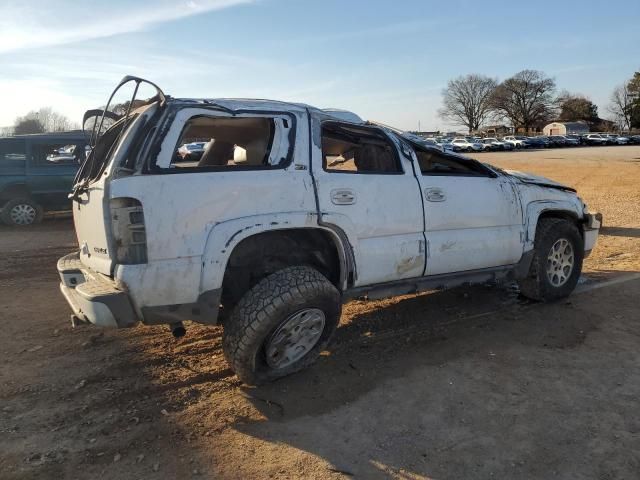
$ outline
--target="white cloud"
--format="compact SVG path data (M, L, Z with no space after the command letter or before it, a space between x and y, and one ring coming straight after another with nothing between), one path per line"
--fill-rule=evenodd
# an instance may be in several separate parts
M171 3L167 0L142 0L130 6L123 0L112 0L109 4L88 6L85 2L71 5L71 0L60 0L53 15L51 5L43 0L29 0L28 6L0 6L0 62L3 66L0 76L0 126L11 125L17 116L48 106L77 122L85 110L103 105L114 86L126 74L141 76L157 83L168 95L194 97L261 97L304 102L320 106L350 108L362 115L402 127L416 125L418 116L427 125L436 100L433 86L416 89L390 82L388 61L369 63L366 68L335 69L330 65L325 69L315 61L289 62L282 55L249 52L232 48L211 48L201 45L160 45L156 33L145 32L154 25L180 19L188 26L190 15L246 3L257 3L261 0L184 0ZM347 35L358 37L396 34L428 28L430 21L413 21L351 32ZM42 1L40 8L34 2Z
M51 46L113 36L120 34L140 31L162 23L173 21L191 16L253 2L255 0L222 0L178 1L158 0L119 4L115 2L93 5L66 0L53 2L44 0L37 0L29 3L7 3L0 7L0 54L31 48Z

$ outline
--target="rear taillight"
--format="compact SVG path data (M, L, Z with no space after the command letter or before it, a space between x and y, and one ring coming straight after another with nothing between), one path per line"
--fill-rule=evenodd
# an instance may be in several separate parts
M112 225L112 231L116 248L116 255L115 262L119 264L141 264L147 262L147 252L146 235L143 208L141 204L137 199L124 197L122 198L115 198L110 201L110 206Z

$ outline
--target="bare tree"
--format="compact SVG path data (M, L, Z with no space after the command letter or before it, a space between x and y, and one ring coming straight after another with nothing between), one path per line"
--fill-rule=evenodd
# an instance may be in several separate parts
M7 127L0 127L0 137L5 137L14 135L14 128L13 126L9 126Z
M55 132L69 130L73 123L65 116L55 111L50 107L44 107L39 109L38 114L38 118L44 126L46 131L51 132Z
M15 122L15 126L28 120L32 122L34 126L37 121L42 127L44 132L58 132L78 128L77 124L73 122L67 117L55 111L50 107L43 107L38 110L31 111L23 117L18 117Z
M480 127L491 114L490 99L497 85L497 80L480 74L469 74L449 81L446 88L442 91L443 99L443 106L438 112L440 117L453 123L466 126L470 133Z
M623 130L628 130L630 129L634 103L634 97L629 89L629 85L626 83L615 88L611 96L610 103L608 107L609 112L614 116L616 122L621 126Z
M514 128L524 128L527 132L533 127L542 125L552 118L555 114L556 101L554 97L555 87L555 81L544 74L544 72L532 70L523 70L498 85L491 100L491 105L498 116L508 119Z

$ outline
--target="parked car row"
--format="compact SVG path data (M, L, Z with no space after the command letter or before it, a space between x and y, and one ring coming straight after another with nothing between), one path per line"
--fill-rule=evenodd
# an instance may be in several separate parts
M209 142L192 142L190 143L186 143L181 146L177 150L178 161L198 161L202 157L207 146Z
M640 144L640 135L625 136L607 133L590 133L581 135L572 134L568 135L530 136L513 135L500 138L495 137L483 138L470 136L450 138L446 137L437 137L425 139L430 143L438 146L443 151L466 152L503 151L530 148L552 148L571 147L583 145L617 145Z

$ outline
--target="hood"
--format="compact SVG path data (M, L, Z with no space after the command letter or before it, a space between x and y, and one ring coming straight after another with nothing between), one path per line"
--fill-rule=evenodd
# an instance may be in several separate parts
M576 190L572 188L559 183L544 177L522 172L517 171L513 170L505 170L509 175L516 178L523 183L536 185L545 187L558 189L567 191L576 192Z

